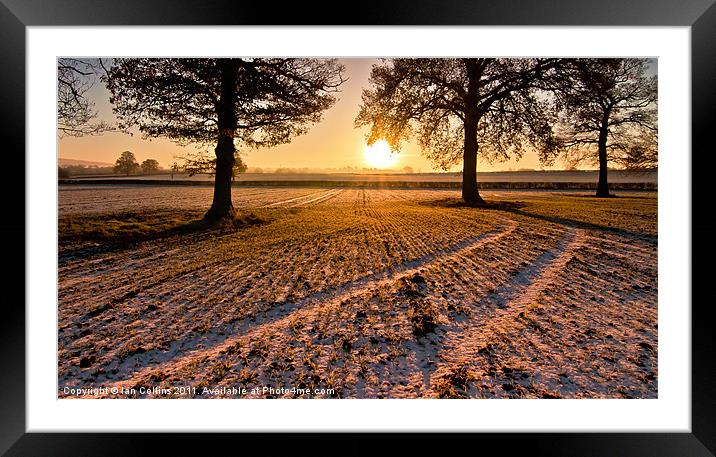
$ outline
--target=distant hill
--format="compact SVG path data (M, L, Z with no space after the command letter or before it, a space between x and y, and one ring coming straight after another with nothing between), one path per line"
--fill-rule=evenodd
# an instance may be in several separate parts
M111 163L102 162L90 161L76 159L64 158L58 158L58 163L60 167L76 166L91 167L111 167L115 165Z

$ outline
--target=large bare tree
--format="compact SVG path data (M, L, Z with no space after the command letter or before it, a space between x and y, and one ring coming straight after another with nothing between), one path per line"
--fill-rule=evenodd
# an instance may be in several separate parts
M215 174L213 203L204 218L211 220L235 217L231 197L231 180L235 162L236 142L245 147L272 146L290 142L293 137L305 133L310 125L320 120L323 112L334 104L339 86L344 82L342 65L335 59L285 58L177 58L133 58L129 59L116 59L104 78L121 128L137 126L146 137L167 137L181 144L215 145Z
M654 168L657 164L657 76L648 74L648 59L627 58L591 59L565 59L556 90L558 107L561 111L559 134L565 161L574 164L587 160L599 165L599 176L596 197L606 197L610 196L608 184L608 167L609 163L633 169Z
M505 160L512 156L521 157L524 145L528 144L538 149L546 157L556 149L545 98L539 96L539 91L547 86L545 81L554 74L559 61L554 59L463 58L401 58L386 60L372 69L369 89L364 90L360 111L356 119L356 127L369 126L368 144L384 138L394 150L399 150L402 141L416 136L424 154L440 167L446 169L463 161L462 199L469 203L484 203L477 188L477 167L478 153L489 160Z

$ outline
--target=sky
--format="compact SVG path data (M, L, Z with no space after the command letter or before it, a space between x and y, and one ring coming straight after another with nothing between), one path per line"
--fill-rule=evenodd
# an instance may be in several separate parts
M261 168L268 171L277 168L337 169L346 167L363 168L373 168L365 154L367 128L354 129L354 120L359 111L362 89L369 87L369 78L372 65L378 63L379 59L340 59L345 66L345 76L349 79L341 87L337 102L329 109L325 111L321 122L313 125L308 133L294 138L290 143L271 148L251 149L240 149L241 157L249 168ZM138 163L150 158L158 160L161 167L168 168L176 161L181 164L179 158L197 149L193 146L180 146L170 140L161 138L145 139L139 131L134 131L133 135L117 132L113 132L95 136L60 138L58 142L58 158L114 163L123 150L133 151ZM399 153L388 169L398 171L407 166L418 172L441 171L422 155L419 146L413 141L404 144ZM490 164L483 160L478 163L478 171L508 171L520 169L541 169L536 152L526 150L521 160ZM109 93L101 82L97 82L87 95L93 100L100 119L111 123L115 120L109 101ZM462 166L455 166L452 171L459 171Z

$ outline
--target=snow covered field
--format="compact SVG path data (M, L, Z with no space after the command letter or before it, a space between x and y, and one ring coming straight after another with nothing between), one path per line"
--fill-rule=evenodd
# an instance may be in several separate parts
M85 390L82 397L285 397L398 398L435 397L512 398L656 398L657 388L657 193L619 193L620 198L601 200L579 193L501 191L482 194L495 208L471 208L457 205L458 191L306 188L234 188L234 207L262 222L235 229L182 233L122 243L67 238L62 229L77 220L182 211L199 219L212 200L210 187L104 186L61 186L59 198L60 238L58 307L59 397L76 397L68 388L128 388L129 394Z

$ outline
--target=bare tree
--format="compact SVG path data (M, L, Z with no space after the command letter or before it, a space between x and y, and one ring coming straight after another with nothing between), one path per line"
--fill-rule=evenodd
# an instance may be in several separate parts
M102 64L100 59L58 58L58 68L57 72L58 82L57 100L58 120L58 133L60 137L67 136L82 136L99 134L111 130L111 126L104 122L95 122L97 115L94 102L88 95L88 91L93 87L102 71Z
M619 59L570 59L565 61L560 81L556 89L558 107L561 111L560 130L558 134L562 143L562 151L565 162L574 164L588 161L599 164L599 178L596 197L609 197L608 176L608 166L610 162L632 170L657 167L657 76L647 75L648 59L623 58Z
M234 217L234 210L231 200L231 180L235 162L236 142L247 147L272 146L290 142L293 137L305 133L310 125L320 120L323 112L335 103L336 98L334 94L343 82L343 66L335 59L272 58L261 59L228 58L210 59L116 59L104 78L122 129L137 126L146 137L167 137L181 144L196 143L203 145L215 144L215 163L214 198L205 218L211 220Z
M556 148L546 101L537 94L546 85L544 81L554 73L559 61L555 59L518 59L472 58L449 59L401 58L386 60L383 64L374 66L370 78L371 88L363 92L362 104L356 120L356 127L369 126L368 144L384 138L394 150L399 150L401 142L415 135L424 154L440 167L446 169L463 161L462 199L471 203L483 203L477 187L477 152L489 160L505 160L512 156L521 157L524 143L532 145L548 156Z

